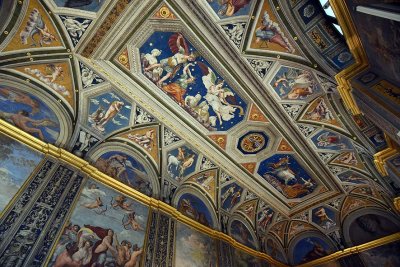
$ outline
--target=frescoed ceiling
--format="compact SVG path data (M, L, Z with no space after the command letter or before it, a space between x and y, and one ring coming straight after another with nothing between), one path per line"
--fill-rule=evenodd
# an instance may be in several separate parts
M329 24L318 1L292 0L237 1L225 5L216 0L186 1L172 1L104 0L100 1L50 0L24 0L9 4L4 0L1 8L10 10L0 26L0 117L38 138L66 149L90 162L101 171L144 193L172 205L186 215L208 226L228 233L247 246L267 251L271 241L287 248L293 234L309 230L319 233L335 235L344 216L341 203L351 194L356 202L362 197L361 188L371 191L367 205L386 206L390 197L390 190L373 166L372 155L386 146L382 132L365 118L350 116L343 106L333 76L354 62L343 37ZM317 219L325 211L332 222Z

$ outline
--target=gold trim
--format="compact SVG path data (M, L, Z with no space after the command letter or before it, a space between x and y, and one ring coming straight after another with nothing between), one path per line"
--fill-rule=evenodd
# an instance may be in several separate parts
M399 213L400 211L400 197L397 197L393 199L393 203L395 208Z
M385 136L385 137L388 147L385 149L375 154L374 155L374 162L377 169L382 176L386 176L389 174L388 173L385 167L386 161L395 155L399 153L398 149L395 143L386 135Z
M168 214L172 218L189 226L209 236L214 239L218 239L227 243L233 247L241 250L253 256L267 261L277 267L286 267L286 265L274 259L270 256L266 254L247 247L236 241L231 237L221 232L209 228L181 214L178 210L159 200L147 196L120 182L115 180L99 171L84 160L72 154L65 150L50 144L45 143L10 124L0 119L0 132L32 148L51 156L81 171L81 172L103 184L121 192L148 206L151 209ZM356 253L392 242L400 240L400 233L399 233L369 242L365 244L345 249L311 262L298 266L303 267L314 266L341 258ZM400 207L400 197L394 199L396 208ZM70 217L71 209L68 214Z
M355 60L355 63L347 68L338 73L335 77L338 84L337 88L343 100L345 105L351 112L354 115L360 114L361 112L356 103L351 93L352 88L351 83L351 79L364 70L369 66L368 60L355 26L352 20L351 15L349 11L347 6L346 1L340 0L329 0L330 4L343 31L346 41L351 52Z
M187 225L199 231L208 235L212 238L222 240L230 244L231 246L242 250L249 254L267 261L279 267L284 267L287 266L274 259L270 256L266 254L247 247L239 243L229 236L225 234L207 227L181 214L178 210L159 200L147 196L124 184L113 179L107 175L102 173L86 161L72 154L65 150L50 144L47 144L41 141L12 125L0 119L0 133L6 134L12 138L25 144L32 148L51 156L79 170L83 173L107 186L108 186L139 201L155 210L161 211L169 215L174 219Z
M336 252L327 256L307 263L296 266L298 267L310 267L317 266L345 257L350 255L355 254L374 248L393 242L398 241L400 240L400 232L393 234L379 239L368 242L364 244L345 249L341 251Z

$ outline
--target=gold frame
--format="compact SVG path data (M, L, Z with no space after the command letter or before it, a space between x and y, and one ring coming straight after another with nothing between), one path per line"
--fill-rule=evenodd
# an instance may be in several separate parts
M319 259L303 264L296 266L299 267L310 267L317 266L323 264L325 264L338 259L365 251L374 248L393 242L399 241L400 239L400 232L394 234L368 242L364 244L345 249L334 253Z
M352 19L345 0L329 0L330 4L343 31L346 41L351 52L355 60L355 63L347 68L338 73L335 77L338 84L337 88L343 100L345 105L351 112L354 115L360 114L361 112L356 103L351 93L352 88L351 83L351 79L367 68L369 67L368 59L357 31Z
M221 232L209 228L185 216L175 208L159 200L147 196L124 184L113 179L107 175L101 172L84 160L61 148L59 148L51 144L48 144L36 138L8 123L1 119L0 120L0 132L26 145L47 155L57 159L64 163L65 163L78 170L82 173L99 182L133 198L154 210L162 211L163 213L167 214L172 218L189 226L200 232L206 234L212 238L222 240L234 247L239 249L255 257L265 260L278 267L285 267L288 266L274 259L270 256L266 254L247 247L236 241L231 237Z
M169 215L174 219L185 224L194 229L208 235L212 238L224 241L233 247L241 250L253 256L267 261L277 267L285 267L288 266L274 259L270 256L266 254L247 247L236 241L231 237L221 232L209 228L185 216L175 208L159 200L147 196L122 183L115 180L107 175L102 173L86 161L65 150L44 142L32 136L1 119L0 120L0 132L32 148L61 161L79 170L91 178L105 185L115 189L143 203L153 210L157 210ZM299 266L304 267L313 266L325 263L353 254L372 248L374 248L392 242L400 240L400 232L392 235L369 242L365 244L345 249L311 262ZM396 198L394 203L398 203L396 207L400 206L400 198Z

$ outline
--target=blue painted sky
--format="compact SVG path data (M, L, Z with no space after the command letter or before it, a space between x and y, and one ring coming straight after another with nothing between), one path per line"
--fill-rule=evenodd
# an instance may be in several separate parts
M208 3L212 8L218 16L220 18L226 18L238 16L243 15L248 15L250 11L251 1L251 0L249 2L249 4L248 4L239 10L231 16L222 15L218 14L219 9L220 11L221 5L218 3L221 1L217 0L215 0L211 2L207 1Z
M43 158L43 154L33 150L22 144L4 135L0 135L0 207L1 212L7 204L23 184L35 168Z
M23 92L15 88L10 87L0 86L0 112L2 111L7 113L16 114L20 111L23 110L29 113L28 117L34 120L38 120L47 119L55 123L53 125L49 125L45 127L41 126L33 127L31 123L27 123L27 126L40 129L44 137L44 141L51 143L55 142L59 136L60 128L58 119L54 112L41 100L31 94ZM38 112L33 112L32 107L20 102L17 102L13 96L7 96L7 91L15 92L19 95L24 95L32 100L37 103L38 108ZM0 117L4 119L8 116L0 116ZM8 119L5 120L11 123L13 122ZM36 133L32 136L39 137Z
M145 53L143 54L151 53L152 50L156 48L161 50L161 54L157 58L159 63L163 59L170 57L174 55L170 49L168 43L169 37L175 33L173 32L154 32L140 48L140 53ZM200 68L197 64L195 66L190 68L192 75L196 77L195 83L188 87L188 89L184 97L189 96L195 96L198 92L203 98L199 101L205 101L204 96L206 95L207 91L202 81L203 74ZM227 121L223 121L222 125L220 125L218 120L215 128L221 131L225 131L229 129L238 123L243 120L244 116L239 116L239 109L236 109L235 113L235 117ZM237 104L243 107L244 111L246 110L247 106L246 104L230 86L225 83L224 87L226 87L230 90L234 92L235 96L235 100ZM205 64L211 68L216 75L217 79L223 79L216 71L202 56L198 56L196 60ZM167 80L164 82L174 82L179 78L183 68L181 68L172 80ZM192 46L188 40L186 40L190 50L193 52L197 50ZM209 112L211 116L215 116L215 113L210 105ZM165 70L163 74L164 75L166 74ZM232 104L236 104L235 103L231 102Z
M100 9L105 0L54 0L57 6L62 7L69 7L83 10L87 11L96 12Z
M178 206L179 208L179 203L184 199L189 200L191 204L191 205L198 213L202 213L204 214L210 228L213 224L212 218L210 212L202 200L195 196L191 194L186 193L181 196L179 202L178 201Z

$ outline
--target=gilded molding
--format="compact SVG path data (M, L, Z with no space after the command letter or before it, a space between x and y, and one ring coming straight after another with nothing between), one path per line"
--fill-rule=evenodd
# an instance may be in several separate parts
M395 197L397 198L394 198L393 202L394 206L398 213L399 211L400 213L400 197Z
M364 244L345 249L341 251L338 251L325 257L297 266L298 267L310 267L317 266L348 256L355 254L377 247L393 242L398 241L400 240L400 233L396 233L373 241L368 242Z
M221 232L209 228L183 215L175 208L159 200L149 197L118 181L101 172L84 160L63 149L57 147L51 144L47 144L4 121L0 119L0 133L6 134L14 139L19 141L36 150L40 151L74 167L90 177L131 197L132 197L155 210L161 211L169 215L173 218L192 227L201 232L206 234L215 239L219 239L228 243L232 246L256 257L266 260L275 266L280 267L288 266L274 259L270 256L266 254L247 247L236 241L231 237ZM365 244L345 249L311 262L299 266L303 267L314 266L332 261L356 253L392 242L400 240L400 233L392 235L369 242ZM395 206L398 211L400 207L400 197L394 199Z
M361 112L356 103L351 93L352 88L351 83L351 79L364 70L369 66L368 60L355 26L352 20L351 15L349 11L347 6L346 1L338 0L330 0L331 6L342 29L347 43L351 52L355 59L355 63L337 74L335 78L338 84L337 88L343 100L345 105L351 112L354 115L360 114Z
M105 185L117 190L139 201L153 209L161 211L167 214L173 218L192 227L201 232L206 234L215 239L223 240L232 246L240 249L256 257L264 259L278 267L285 267L286 265L277 261L267 254L254 250L243 245L236 241L231 237L221 232L209 228L185 216L173 207L159 200L147 196L101 172L84 160L63 149L57 147L53 145L45 143L4 121L0 119L0 133L6 134L12 138L21 142L32 148L41 152L46 155L51 156L79 170L83 173Z
M386 141L388 145L389 146L385 149L375 154L374 155L374 162L377 169L382 176L386 176L389 174L388 173L385 167L386 161L393 156L399 153L398 149L392 140L386 135Z

